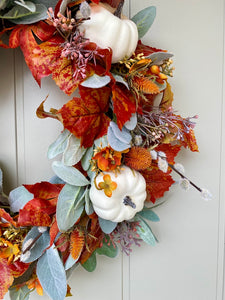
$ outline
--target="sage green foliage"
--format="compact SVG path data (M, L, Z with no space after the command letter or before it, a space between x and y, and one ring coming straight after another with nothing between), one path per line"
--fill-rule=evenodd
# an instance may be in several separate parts
M82 264L82 267L89 272L93 272L96 268L97 262L96 256L96 252L93 252L92 254L86 262Z
M46 250L42 256L38 259L36 272L39 280L43 288L46 293L51 299L58 300L64 300L66 296L67 290L67 284L66 273L62 262L58 252L54 244L52 247Z
M22 286L22 287L18 289L19 288L11 288L9 289L10 299L13 300L27 300L29 299L29 295L31 291L30 291L26 285Z
M63 232L66 231L72 227L80 217L84 209L85 201L85 195L87 191L86 191L84 187L79 187L66 184L61 191L58 198L56 213L56 216L59 229Z
M112 244L111 242L110 244L110 239L111 238L107 237L105 242L105 240L103 240L103 244L102 247L97 249L96 252L100 255L104 255L109 257L112 258L116 257L118 253L118 248L117 246Z
M57 0L49 0L51 1L43 0L34 0L30 1L18 0L0 0L0 19L4 19L8 20L13 23L18 24L31 24L37 22L41 20L45 20L48 16L47 15L47 10L50 6L54 8L57 2Z
M139 223L139 226L136 227L137 231L137 234L139 234L140 238L146 243L152 246L154 246L156 244L157 240L154 235L150 227L147 223L142 217L137 214L134 219L135 221Z
M153 23L156 15L156 7L152 6L151 6L144 9L139 12L131 19L137 26L138 31L138 35L139 39L143 37L147 32Z

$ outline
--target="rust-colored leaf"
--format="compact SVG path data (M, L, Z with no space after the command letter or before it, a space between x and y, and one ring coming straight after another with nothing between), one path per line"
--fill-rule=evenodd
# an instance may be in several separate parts
M170 186L174 183L174 181L170 175L171 171L170 169L167 173L164 173L156 167L151 166L151 167L142 171L141 172L141 173L144 177L146 181L146 188L148 192L150 197L149 200L154 203L155 203L156 199L157 199L163 196L165 192L169 190Z
M3 299L8 290L8 288L12 285L13 281L13 274L12 276L11 271L6 259L0 258L0 299Z
M85 240L85 236L83 231L77 228L75 228L72 232L70 236L70 250L71 256L72 256L74 260L78 260L80 256L83 249Z
M36 113L37 117L42 119L50 117L51 118L56 119L58 120L59 118L57 114L58 111L54 109L50 109L50 112L46 112L44 109L44 104L46 100L44 100L39 106L36 111Z
M163 96L160 104L160 108L162 111L166 111L167 110L171 107L172 107L173 97L173 93L170 85L167 81L167 86L165 90L163 92Z
M92 146L95 139L99 138L107 133L107 130L110 120L105 114L108 110L109 106L109 99L111 92L111 88L105 87L99 89L95 89L80 87L80 92L81 98L74 98L66 104L59 110L59 114L61 114L64 126L67 129L77 137L81 139L81 146L84 146L86 148Z
M121 84L115 84L112 89L112 93L113 109L115 114L117 118L117 123L118 127L122 130L123 125L129 120L130 120L132 114L136 112L136 107L135 100L132 93L123 85Z
M132 147L129 152L125 154L124 159L125 164L131 168L137 170L143 170L151 166L151 156L150 152L146 149L141 147Z

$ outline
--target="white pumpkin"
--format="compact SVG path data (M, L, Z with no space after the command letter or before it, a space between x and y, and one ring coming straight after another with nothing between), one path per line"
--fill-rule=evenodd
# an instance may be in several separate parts
M126 166L123 166L120 173L115 174L114 172L104 172L104 174L100 173L96 178L96 185L103 181L103 177L105 174L109 174L113 182L116 182L117 186L115 190L112 191L112 197L105 196L104 190L100 190L96 188L95 184L93 183L90 189L90 198L94 209L97 215L102 218L114 222L123 222L121 221L132 219L137 212L142 210L147 196L146 189L146 183L144 177L137 171L133 170Z
M112 14L111 12L101 5L97 5L93 3L89 6L91 6L91 12L90 19L83 22L79 27L81 32L84 32L84 37L97 44L101 48L111 48L113 53L112 56L112 63L116 63L126 57L124 56L130 57L135 50L137 45L138 39L138 32L136 24L132 21L124 17L120 18Z

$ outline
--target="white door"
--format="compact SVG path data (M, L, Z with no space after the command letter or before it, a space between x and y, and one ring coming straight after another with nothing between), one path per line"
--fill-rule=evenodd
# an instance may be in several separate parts
M200 151L198 154L183 149L177 160L185 166L187 176L200 186L208 188L213 194L213 201L207 203L201 199L199 193L193 189L185 192L175 185L165 196L166 203L156 209L161 221L152 225L159 242L154 248L143 244L142 248L135 248L130 257L119 255L115 260L98 256L98 265L95 273L88 273L81 268L75 270L70 281L74 300L138 300L223 300L224 223L225 173L224 123L225 113L223 103L224 69L224 0L130 0L126 0L126 13L132 16L138 11L150 5L157 6L157 17L152 27L142 41L146 44L166 50L175 54L174 63L175 67L174 78L170 80L175 96L174 106L182 116L192 116L198 113L199 117L195 131ZM43 80L40 90L24 63L20 52L0 49L1 78L0 83L0 135L1 139L0 156L0 165L4 172L5 192L22 183L34 183L41 180L48 180L52 174L50 163L46 157L46 148L55 139L62 127L56 121L49 119L42 120L35 117L36 107L49 95L45 108L58 107L73 97L67 97L58 89L50 78ZM33 300L40 298L34 292L29 299ZM45 295L42 300L48 299Z

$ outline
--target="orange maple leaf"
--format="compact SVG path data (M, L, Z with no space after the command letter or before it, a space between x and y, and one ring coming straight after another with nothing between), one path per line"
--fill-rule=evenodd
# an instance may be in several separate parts
M113 110L117 118L117 123L118 127L122 130L123 125L129 120L130 120L132 114L136 112L136 106L134 97L132 93L122 84L117 83L113 86L112 91Z
M72 232L70 236L70 251L71 255L75 260L79 259L80 256L84 246L85 240L85 236L83 231L77 228L75 228Z
M109 105L109 98L112 90L108 87L106 87L95 89L80 87L80 92L81 98L74 98L62 107L58 112L61 116L63 121L64 128L68 129L72 134L81 139L81 146L86 148L92 146L95 139L99 138L106 134L111 119L104 114L108 111Z
M151 166L151 167L146 169L142 171L140 171L144 178L145 178L146 184L146 189L148 192L150 197L150 201L154 203L155 203L156 199L157 199L163 196L165 192L169 190L170 187L174 182L170 174L172 170L170 170L166 173L164 173L156 167Z
M40 85L42 77L50 75L50 72L48 68L44 68L38 64L38 60L41 57L35 58L34 55L34 50L39 46L35 38L35 36L41 41L45 41L51 37L55 31L55 28L47 23L42 21L38 22L39 23L28 25L17 25L11 33L9 40L9 47L12 48L20 47L24 55L25 60L33 75L38 84Z

